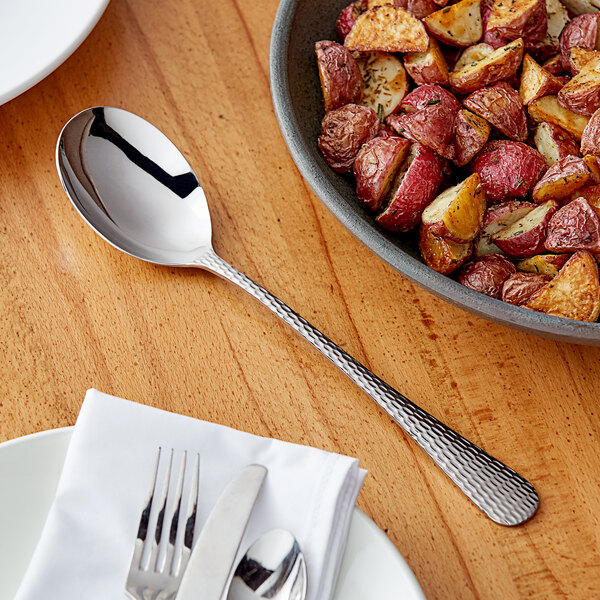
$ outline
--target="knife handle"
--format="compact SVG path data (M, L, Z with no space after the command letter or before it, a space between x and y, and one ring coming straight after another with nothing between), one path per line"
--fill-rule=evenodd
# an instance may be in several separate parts
M423 449L468 498L495 522L504 525L518 525L529 519L536 512L539 502L535 487L520 475L450 428L419 407L374 374L271 293L219 257L211 248L205 254L196 266L204 268L237 285L257 299L293 328L332 362L394 419L419 446Z

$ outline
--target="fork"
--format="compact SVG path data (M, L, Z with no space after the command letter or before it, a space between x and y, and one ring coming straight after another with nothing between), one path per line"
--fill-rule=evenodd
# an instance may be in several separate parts
M197 511L200 455L195 455L194 465L188 466L189 461L187 451L180 461L175 461L173 449L166 453L160 446L157 455L152 485L148 499L142 511L126 586L127 597L137 600L174 600L184 571L189 559L193 542ZM179 466L173 464L179 462Z

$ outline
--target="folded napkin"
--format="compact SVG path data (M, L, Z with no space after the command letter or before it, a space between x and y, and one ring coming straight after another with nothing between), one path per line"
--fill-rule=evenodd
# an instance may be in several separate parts
M134 403L90 390L87 394L73 432L56 496L32 560L15 600L100 600L124 598L124 590L142 507L150 490L158 446L200 453L200 491L198 517L202 523L229 480L246 465L256 463L266 465L268 472L241 545L240 554L259 536L270 529L280 527L288 529L296 536L305 555L308 575L308 600L328 600L333 592L355 502L365 476L355 459L307 447L261 437Z

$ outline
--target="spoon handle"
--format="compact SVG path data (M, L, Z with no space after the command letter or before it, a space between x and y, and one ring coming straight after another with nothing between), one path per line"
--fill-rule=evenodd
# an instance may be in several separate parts
M463 492L470 499L495 522L505 525L517 525L529 519L536 511L538 504L538 497L535 489L527 480L471 442L467 440L419 407L374 374L272 294L222 259L210 248L198 265L236 284L261 302L287 323L330 360L365 392L401 426Z

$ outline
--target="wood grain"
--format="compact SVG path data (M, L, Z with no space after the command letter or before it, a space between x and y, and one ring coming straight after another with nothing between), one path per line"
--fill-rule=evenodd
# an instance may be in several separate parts
M33 89L0 108L1 153L0 250L0 440L74 423L86 389L92 386L109 393L260 434L357 456L369 473L358 504L388 535L409 563L429 599L600 598L600 434L597 384L600 350L557 343L518 333L476 318L438 300L406 281L355 240L321 205L299 175L283 143L272 109L268 84L268 43L277 0L173 0L169 1L113 0L96 29L70 59ZM54 167L54 147L60 127L77 111L95 104L122 106L151 120L182 148L206 188L213 220L215 249L227 260L272 291L393 386L530 479L541 493L541 510L529 524L513 529L493 524L462 496L397 426L331 364L261 306L235 287L204 272L156 267L125 256L101 241L80 219L61 190Z

